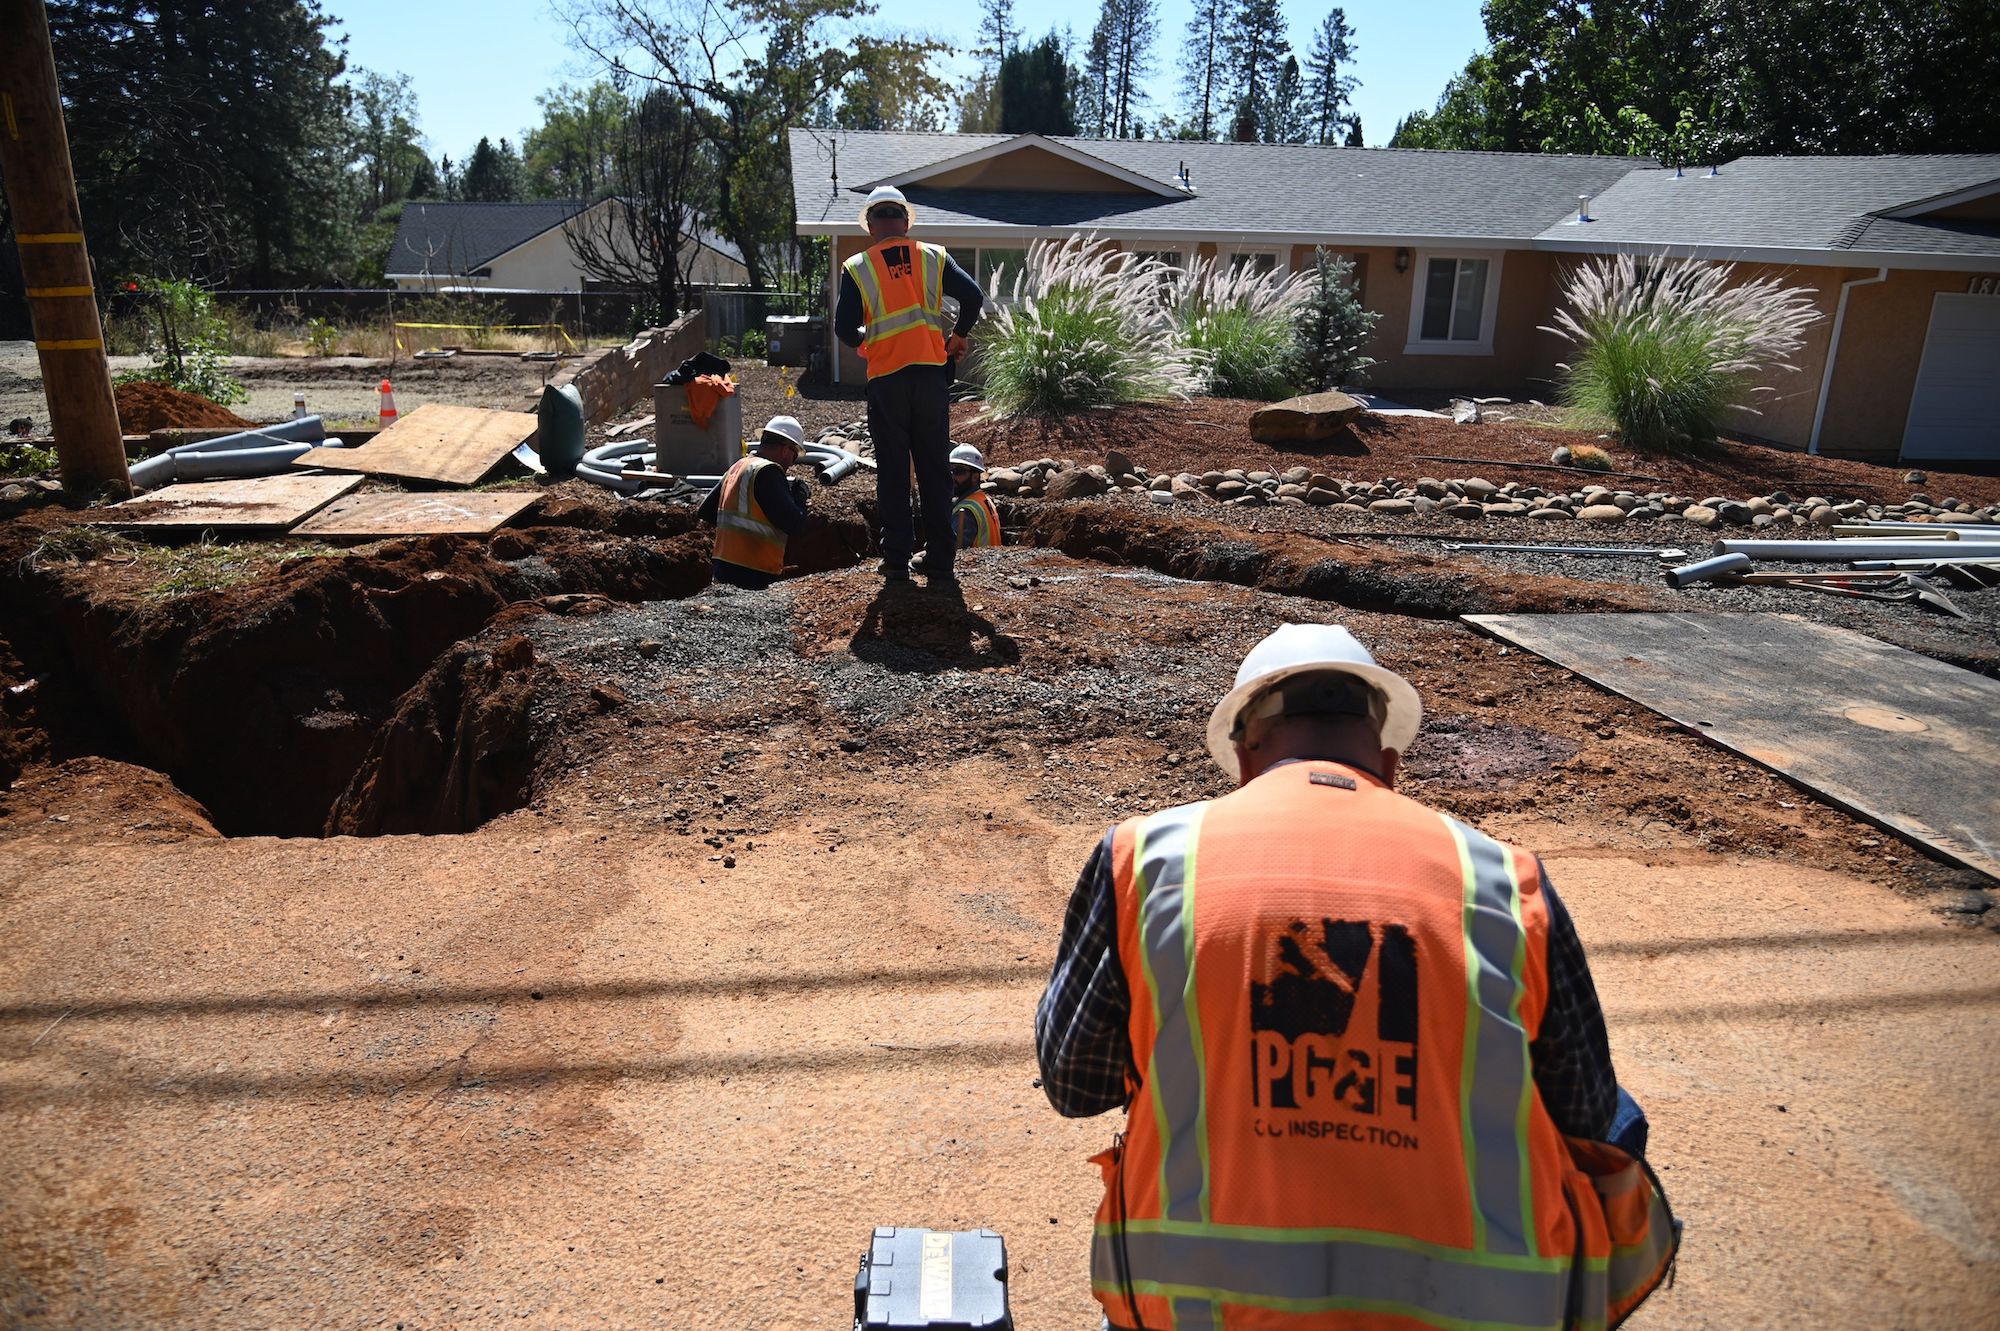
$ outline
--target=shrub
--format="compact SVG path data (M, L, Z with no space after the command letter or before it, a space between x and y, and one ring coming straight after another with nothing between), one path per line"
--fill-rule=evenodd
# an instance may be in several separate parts
M316 316L306 320L303 329L303 338L312 354L317 357L327 357L332 355L341 338L341 330L326 319Z
M1605 450L1591 445L1581 445L1570 449L1570 466L1595 471L1612 471L1612 458Z
M1187 396L1202 383L1202 372L1182 337L1169 289L1171 270L1160 262L1106 249L1090 236L1034 242L1008 288L1004 269L995 273L996 312L978 344L977 361L990 416L1053 415L1082 408Z
M1231 267L1206 259L1197 261L1171 285L1175 317L1202 376L1202 391L1210 395L1270 400L1287 396L1293 391L1290 378L1299 313L1307 295L1308 274L1258 273L1252 266Z
M1303 308L1299 316L1290 377L1302 390L1313 392L1357 386L1366 381L1366 370L1378 362L1360 353L1381 316L1362 307L1354 277L1353 263L1344 256L1319 247L1308 280Z
M200 395L224 405L246 399L248 395L242 384L225 373L221 363L229 335L227 326L217 314L208 291L191 281L168 279L141 279L134 284L141 294L149 317L148 351L152 362L146 369L121 375L118 381L150 380Z
M1812 290L1786 286L1771 276L1729 286L1730 267L1687 260L1659 260L1643 269L1628 255L1582 263L1568 283L1552 332L1579 348L1563 390L1563 403L1612 423L1625 443L1647 449L1686 449L1714 441L1724 410L1750 407L1751 398L1776 390L1753 381L1766 370L1797 370L1788 361L1803 343L1803 331L1820 317L1810 304Z
M768 335L761 329L752 328L744 331L739 340L740 355L746 359L763 359L768 353Z

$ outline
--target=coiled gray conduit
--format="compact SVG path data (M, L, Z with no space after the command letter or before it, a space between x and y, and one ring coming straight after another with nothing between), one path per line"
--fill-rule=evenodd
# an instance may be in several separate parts
M622 471L629 463L651 457L657 445L647 440L627 441L602 445L586 453L576 469L579 478L631 496L656 486L651 482L623 477ZM835 484L860 467L861 458L849 451L818 442L808 442L802 451L802 459L814 466L823 485ZM714 486L722 478L718 475L687 475L680 478L686 484L702 488Z

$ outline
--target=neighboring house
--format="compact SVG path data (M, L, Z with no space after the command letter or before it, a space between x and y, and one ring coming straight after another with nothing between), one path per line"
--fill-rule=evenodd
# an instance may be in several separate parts
M1639 159L1550 155L796 129L791 137L797 232L833 237L835 269L866 242L856 214L868 190L883 183L901 187L919 214L916 235L946 246L984 285L1000 263L1016 270L1031 240L1091 232L1109 243L1183 263L1196 255L1297 271L1321 245L1352 257L1364 304L1382 315L1370 346L1376 386L1549 398L1569 345L1547 332L1577 254L1683 255L1726 261L1812 289L1825 318L1811 329L1794 373L1777 373L1758 411L1732 420L1736 432L1793 447L1875 459L2000 460L2000 155L1746 159L1680 174ZM864 363L836 347L839 377L861 378Z
M565 233L567 226L599 226L603 210L624 206L621 200L605 199L587 208L579 199L494 203L411 201L405 203L385 274L399 289L433 291L449 287L513 291L576 291L587 281ZM739 285L747 282L747 271L735 246L716 235L700 233L685 238L682 260L687 281L699 285Z

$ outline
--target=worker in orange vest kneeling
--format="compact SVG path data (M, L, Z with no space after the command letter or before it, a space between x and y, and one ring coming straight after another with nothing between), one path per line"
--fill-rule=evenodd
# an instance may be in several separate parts
M810 490L801 478L786 479L785 470L799 461L805 444L803 428L794 417L775 416L766 424L753 451L733 464L696 510L698 520L715 526L714 581L757 590L769 586L783 572L788 537L805 524Z
M972 445L956 445L949 455L954 492L957 498L952 511L953 529L958 549L998 546L1003 543L999 515L990 497L982 488L986 467L984 455Z
M1125 821L1102 838L1070 901L1056 965L1035 1020L1043 1086L1059 1113L1081 1117L1124 1106L1127 1133L1096 1160L1106 1182L1092 1240L1092 1287L1112 1328L1343 1331L1429 1327L1594 1328L1618 1325L1670 1272L1680 1233L1645 1155L1645 1116L1615 1080L1601 1011L1575 928L1537 859L1393 791L1399 760L1417 733L1422 708L1415 691L1340 627L1285 624L1252 650L1208 722L1208 751L1239 789L1220 798Z

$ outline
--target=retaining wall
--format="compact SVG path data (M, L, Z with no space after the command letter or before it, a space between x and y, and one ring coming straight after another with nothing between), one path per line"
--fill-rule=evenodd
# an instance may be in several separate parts
M608 421L628 406L652 399L654 386L683 361L705 348L705 322L703 312L698 309L683 315L667 328L647 329L625 346L603 349L590 355L552 380L557 385L574 384L582 397L587 418L593 425Z

